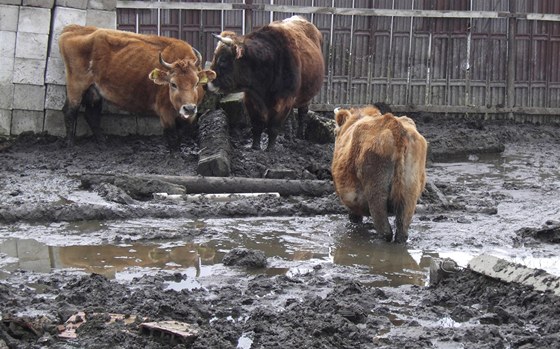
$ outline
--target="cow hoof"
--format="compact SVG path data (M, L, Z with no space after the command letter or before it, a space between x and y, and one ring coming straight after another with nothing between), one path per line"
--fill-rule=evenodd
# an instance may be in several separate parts
M349 214L349 219L351 223L359 224L362 223L363 217L364 216L352 214Z
M400 235L395 235L394 242L397 243L401 244L405 244L408 238L408 236Z

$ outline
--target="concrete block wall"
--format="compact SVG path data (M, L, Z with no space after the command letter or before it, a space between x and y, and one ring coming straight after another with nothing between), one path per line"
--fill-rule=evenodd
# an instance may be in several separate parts
M58 136L65 136L64 120L62 110L66 96L66 83L64 65L59 53L58 40L64 26L71 24L88 25L116 29L116 0L0 0L0 136L18 135L24 132L45 132ZM110 114L102 118L102 127L106 133L123 135L130 134L161 134L161 127L157 118L137 116L122 113L110 108L105 108L105 112ZM83 135L91 132L81 115L77 127L77 135Z

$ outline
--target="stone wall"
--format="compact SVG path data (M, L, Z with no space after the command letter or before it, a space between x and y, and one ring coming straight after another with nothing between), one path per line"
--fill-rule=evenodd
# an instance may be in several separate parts
M0 0L0 136L18 135L24 132L45 132L58 136L64 136L65 132L62 110L66 96L64 67L58 48L58 39L63 27L69 24L90 25L112 29L116 29L116 0ZM115 117L103 117L102 127L106 133L124 135L133 133L152 134L159 133L157 117L139 120L134 116L120 113L106 108L105 113L119 114ZM83 135L90 132L84 120L81 116L78 123L77 135Z

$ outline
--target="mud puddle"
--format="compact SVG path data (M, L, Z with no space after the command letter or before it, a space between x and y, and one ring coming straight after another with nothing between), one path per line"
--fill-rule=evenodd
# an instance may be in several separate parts
M349 268L361 282L374 286L427 285L431 257L452 258L462 267L473 257L482 253L490 253L512 261L560 275L560 260L553 245L533 249L516 241L515 231L523 227L541 225L544 217L559 216L560 198L556 194L560 185L560 169L546 161L547 154L538 153L531 149L510 147L503 155L470 156L464 161L431 164L427 176L435 178L452 206L455 201L466 203L465 210L451 211L441 214L419 210L413 221L408 246L388 245L373 233L369 224L361 226L349 224L345 215L334 215L307 217L273 217L230 219L141 219L125 221L108 221L62 222L39 225L20 223L0 228L0 277L18 269L41 272L70 268L103 275L111 279L124 280L157 270L181 273L189 277L169 286L174 289L199 287L197 278L232 273L220 263L227 252L237 247L263 251L269 261L268 268L251 272L272 275L295 275L307 272L320 265L333 264L335 274Z
M25 229L27 238L7 238L0 242L0 251L5 257L1 267L0 277L18 269L47 273L57 269L77 269L89 273L98 273L110 279L124 280L147 273L160 270L185 274L189 280L169 285L174 289L197 287L196 278L217 276L230 273L221 263L225 254L234 248L241 247L264 252L268 260L268 268L249 270L249 274L284 275L293 276L311 271L321 265L335 265L334 272L342 272L348 268L355 268L365 282L377 286L398 286L406 284L426 285L428 264L421 252L392 244L377 239L364 227L348 225L345 215L334 215L299 218L276 217L236 219L174 220L142 220L122 222L107 222L59 223L46 226L36 225L17 225L3 230L2 235L20 236ZM163 235L172 235L173 239L144 241L135 240L135 236L144 236L143 231L161 231ZM187 241L176 237L186 230L194 236Z

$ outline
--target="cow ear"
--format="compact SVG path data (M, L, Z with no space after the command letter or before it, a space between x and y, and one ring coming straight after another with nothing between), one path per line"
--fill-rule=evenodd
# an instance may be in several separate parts
M156 68L151 71L149 75L149 79L151 80L156 84L160 85L164 85L169 83L168 76L167 72L165 72L157 68Z
M335 120L338 127L341 127L345 122L351 115L349 111L346 109L337 109L335 113Z
M239 59L243 57L244 52L244 48L242 44L236 44L232 47L234 47L234 51L236 54L236 59Z
M198 72L199 81L198 84L200 85L204 85L213 80L216 78L216 73L212 70L205 70Z

